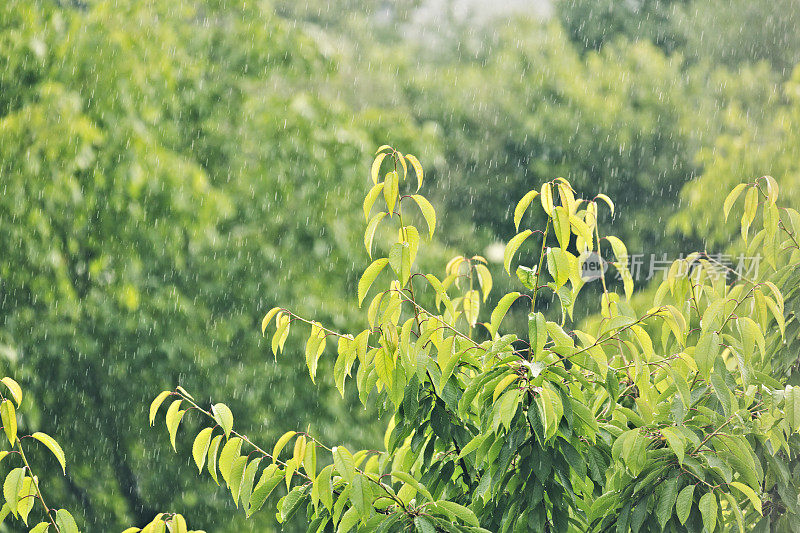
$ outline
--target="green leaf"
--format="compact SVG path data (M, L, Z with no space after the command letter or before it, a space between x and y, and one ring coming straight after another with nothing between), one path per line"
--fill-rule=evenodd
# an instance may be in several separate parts
M262 458L257 458L248 463L242 477L240 488L240 500L247 516L251 514L249 501L251 497L256 474Z
M728 221L727 220L730 211L733 205L747 185L745 184L739 184L728 194L724 201L723 208L724 216L724 220Z
M702 516L704 526L709 533L713 532L716 526L718 507L717 499L713 492L707 492L700 498L698 506Z
M526 230L519 233L510 239L504 251L504 267L507 273L510 274L510 267L513 257L521 245L533 232L530 230Z
M665 480L660 486L660 491L657 502L656 516L662 529L664 528L672 515L672 510L676 502L678 491L678 476Z
M369 215L375 202L382 191L384 186L383 181L373 186L366 196L363 203L363 208L365 219L365 221L370 219Z
M375 232L380 222L385 218L386 214L385 212L381 212L373 216L370 220L365 231L364 238L364 243L365 247L368 252L370 258L372 258L372 245L374 237Z
M531 190L523 196L517 204L515 208L514 215L514 222L516 230L518 231L521 220L525 212L530 204L539 194L539 192L535 190Z
M368 518L371 510L372 510L372 493L369 486L369 481L360 473L355 475L351 487L350 499L353 505L364 519Z
M511 306L521 295L519 292L511 292L511 293L504 295L500 300L495 308L491 313L489 329L493 337L498 333L500 325L503 319Z
M569 219L569 213L566 208L562 206L559 206L554 209L553 215L554 214L552 222L555 234L559 244L562 249L566 249L569 245L571 233L571 227Z
M570 254L562 249L560 248L550 248L547 253L547 264L548 270L553 278L557 288L562 286L569 280L570 270Z
M474 512L468 508L450 501L442 500L436 501L436 506L444 510L449 514L457 518L468 525L475 527L479 527L479 522Z
M759 514L763 516L762 504L762 500L754 490L749 486L741 482L734 481L730 483L731 486L736 488L744 494L750 501L755 509Z
M50 436L41 432L36 432L31 435L31 437L44 444L54 455L62 467L62 470L65 474L66 457L64 452L58 442Z
M16 381L9 377L4 377L0 380L8 388L18 407L21 405L22 397L22 389Z
M610 208L611 214L613 217L615 210L615 209L613 201L606 195L601 193L601 194L596 195L595 199L599 199L604 201L608 206Z
M282 309L279 307L274 307L268 311L262 320L261 328L262 332L263 336L270 321L274 318L274 316Z
M435 230L436 222L436 216L434 208L427 199L423 196L416 194L411 196L411 197L417 204L425 220L429 230L429 238L432 238Z
M229 487L236 507L238 508L239 499L242 482L247 464L247 457L241 456L234 459L230 469L229 478Z
M51 524L48 522L40 522L40 523L35 526L35 527L31 529L29 533L45 533Z
M373 183L377 184L380 174L380 168L382 163L384 159L387 155L387 153L379 153L373 161L371 169L371 178Z
M406 154L405 157L411 164L414 170L417 177L417 191L422 187L423 181L423 168L421 164L418 159L414 156L410 154Z
M540 200L542 207L548 216L552 216L554 205L553 199L552 184L547 182L542 185L540 192Z
M172 447L176 452L176 434L182 418L185 413L185 410L180 410L182 400L175 400L170 406L166 414L166 424L169 434Z
M700 374L704 379L708 379L714 366L714 363L719 353L720 345L719 335L713 331L707 331L702 333L695 348L694 359Z
M153 426L156 414L158 409L165 399L170 395L170 391L163 391L153 400L150 406L149 412L149 416L150 426Z
M272 464L264 470L258 483L252 493L249 500L249 511L252 513L260 509L266 500L283 479L283 474L276 465Z
M382 346L376 350L374 360L375 370L382 383L383 383L388 391L392 391L393 387L393 379L395 367L394 359L387 346Z
M465 457L474 451L489 437L489 433L479 433L474 437L465 445L464 445L459 454L459 459Z
M67 510L63 509L59 509L56 513L56 524L60 532L61 533L78 533L77 525L73 517Z
M281 436L273 447L272 456L276 461L280 453L288 442L296 435L296 431L288 431Z
M210 474L217 485L219 484L217 476L217 454L223 435L218 435L212 439L209 449L208 454L208 462L207 467Z
M389 216L392 216L399 193L399 177L397 173L392 171L387 173L384 180L383 194L387 205Z
M337 533L346 533L350 531L358 523L360 518L359 513L355 507L351 507L345 512L340 521L337 529Z
M329 511L333 511L333 491L331 481L331 476L333 468L333 465L329 465L322 469L322 470L317 477L315 484L318 488L320 500Z
M540 360L543 355L545 345L547 341L548 335L545 316L540 312L528 314L528 323L529 341L531 352L531 360Z
M205 428L199 432L194 441L192 449L193 458L198 468L198 472L200 473L205 463L206 457L210 444L213 431L213 428Z
M423 484L407 473L399 470L394 470L390 473L392 477L410 486L416 490L430 501L434 501L434 499L429 491Z
M332 449L332 453L335 467L340 476L349 483L352 483L355 475L355 463L352 454L343 446L337 446Z
M5 433L12 447L13 447L17 439L17 423L15 409L13 403L9 400L3 400L2 405L0 405L0 415Z
M428 518L424 516L417 516L414 518L414 522L415 530L419 533L436 533L436 529L432 522Z
M676 501L676 516L682 525L686 523L692 507L695 485L689 485L681 490Z
M234 460L240 456L240 451L242 443L241 439L237 437L230 438L223 447L219 459L219 470L226 483L230 486L231 482L231 471L233 467Z
M685 452L685 438L682 433L671 427L665 427L661 431L669 446L675 454L681 466L683 463Z
M18 515L18 511L19 493L22 489L23 481L25 477L25 468L15 468L7 475L3 484L3 495L7 505L15 517Z
M361 306L367 292L384 267L388 264L389 260L388 258L379 258L369 265L362 276L358 284L358 289L357 291L359 307Z
M225 434L225 437L228 438L232 429L233 423L233 415L230 409L224 403L218 403L212 406L212 411L215 420L222 429Z

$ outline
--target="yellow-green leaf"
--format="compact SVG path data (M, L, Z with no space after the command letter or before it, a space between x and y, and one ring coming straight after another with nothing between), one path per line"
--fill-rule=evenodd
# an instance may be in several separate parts
M226 438L228 438L232 429L234 417L228 406L223 403L218 403L212 406L212 412L215 420L222 429L225 434Z
M734 481L729 484L736 488L744 494L750 501L755 509L759 514L763 516L762 504L762 500L754 490L750 486L738 481Z
M13 403L9 400L3 400L2 405L0 405L0 415L5 433L12 447L13 447L17 439L17 422L15 409Z
M205 463L206 457L210 444L213 431L213 428L205 428L199 432L193 443L192 452L194 460L198 468L198 472L202 472L202 469Z
M34 432L31 436L46 446L54 455L62 467L62 470L65 474L66 458L64 451L55 439L48 435L42 432Z
M149 417L150 425L153 426L156 414L158 409L165 399L170 395L170 391L163 391L153 400L150 406L149 413Z
M266 328L270 322L274 317L281 309L280 307L274 307L268 311L262 320L261 328L262 330L262 336L265 332Z
M18 407L21 405L22 397L22 389L16 381L9 377L3 377L1 381L8 388Z
M275 461L283 449L288 442L296 435L296 431L288 431L281 436L273 447L272 456Z
M429 233L429 238L432 238L435 230L436 222L436 214L434 208L424 196L417 194L411 196L418 206L428 227Z
M364 272L359 282L357 291L359 307L360 307L369 289L382 270L389 262L388 258L379 258L371 263Z
M380 173L380 168L383 161L387 154L388 153L381 153L376 156L373 162L371 169L371 178L374 184L377 184Z
M417 178L417 191L420 189L423 183L423 168L421 164L418 159L414 156L410 154L406 154L405 158L410 162L416 174Z
M723 209L724 213L724 218L727 222L728 215L733 205L740 195L746 186L746 184L739 184L729 193L724 201Z
M514 221L517 232L523 216L530 204L539 194L539 192L535 190L531 190L523 196L517 204L515 208L514 215Z
M382 192L383 191L384 183L382 182L373 186L370 190L365 197L363 204L363 208L365 219L365 221L369 219L369 215L375 202Z
M509 240L504 252L504 267L506 272L510 274L510 267L513 257L521 245L533 232L530 230L526 230L519 233Z

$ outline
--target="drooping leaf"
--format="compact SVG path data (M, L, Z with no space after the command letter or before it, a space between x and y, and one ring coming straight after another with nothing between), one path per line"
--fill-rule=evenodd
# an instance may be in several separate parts
M62 467L62 470L65 474L66 458L64 451L55 439L45 433L39 432L35 432L30 436L33 438L44 444L54 455Z

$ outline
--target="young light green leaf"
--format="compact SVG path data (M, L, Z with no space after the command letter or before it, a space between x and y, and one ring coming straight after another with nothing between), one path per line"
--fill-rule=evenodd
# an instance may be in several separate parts
M63 509L59 509L56 513L56 525L60 533L79 533L76 522L72 516L67 510Z
M58 442L50 436L41 432L35 432L30 436L45 445L54 455L62 467L62 470L65 474L66 461L66 457L64 452Z
M159 393L157 397L153 400L150 406L149 412L149 416L150 426L153 426L156 414L158 409L165 399L170 395L170 391L164 391Z
M22 488L23 481L25 477L25 468L15 468L10 471L3 484L3 496L10 510L15 517L18 515L18 511L19 493Z
M177 431L185 411L186 410L179 410L183 400L175 400L170 406L167 411L165 419L166 419L166 424L169 434L172 447L177 452L175 440Z
M759 514L763 516L762 504L762 500L754 490L750 486L738 481L734 481L730 483L731 486L736 488L740 491L749 499L752 504L754 508Z
M288 442L296 435L296 431L288 431L281 436L276 443L273 448L272 455L273 459L277 459L280 453Z
M394 470L391 472L391 476L396 479L411 486L424 496L430 501L435 501L431 494L428 490L424 485L409 474L405 472L398 470Z
M503 319L511 306L521 295L519 292L511 292L502 297L491 314L489 326L489 330L492 336L496 335L498 333L500 325Z
M599 199L603 201L607 204L610 209L612 217L614 215L615 209L613 201L606 195L601 193L601 194L596 195L595 199Z
M216 421L222 429L225 434L226 438L228 438L232 429L233 423L233 415L228 406L223 403L218 403L212 406L212 412Z
M515 208L514 215L514 222L516 230L518 231L521 220L523 216L530 204L539 194L539 192L535 190L531 190L522 197L517 204Z
M429 230L429 238L432 238L435 230L436 222L436 214L434 208L424 196L416 194L411 196L411 197L417 204L425 220Z
M383 191L384 183L382 182L373 186L365 197L363 204L363 208L365 220L369 220L369 216L373 207L375 202L382 192Z
M379 258L369 265L362 276L358 284L358 289L357 291L359 307L361 306L368 290L371 286L384 267L388 264L389 260L388 258Z
M3 377L1 381L8 388L18 407L21 405L22 397L22 389L16 381L9 377Z
M222 435L218 435L212 439L207 455L208 459L207 467L210 474L217 485L219 484L217 476L217 453L223 437Z
M352 454L343 446L337 446L332 449L333 460L336 470L339 474L344 479L349 483L351 483L355 475L355 463Z
M281 309L280 307L274 307L268 311L262 320L261 328L262 332L262 336L265 332L266 328L270 322L274 317Z
M374 184L377 184L379 178L380 172L380 168L383 161L387 154L388 153L379 153L374 160L371 169L371 178Z
M730 211L733 205L740 195L746 186L747 185L743 183L738 185L729 193L724 201L723 208L724 216L724 220L728 221L727 220Z
M372 258L372 252L371 250L375 232L380 222L385 218L386 214L385 212L381 212L373 216L370 220L365 231L364 238L364 244L370 258Z
M435 503L437 507L444 510L449 514L469 525L475 527L479 527L479 522L474 512L468 508L450 501L440 500Z
M0 406L0 419L2 422L5 433L12 447L13 447L17 439L17 422L15 409L13 403L9 400L3 400Z
M205 463L206 457L211 441L213 430L213 428L205 428L199 432L194 441L192 449L193 458L198 468L198 472L200 473Z
M414 170L417 177L417 191L422 187L423 181L423 168L421 164L418 159L414 156L410 154L406 154L405 157L411 164Z
M234 437L229 439L223 447L219 459L219 470L226 483L230 486L231 482L231 473L235 460L239 457L242 444L242 440L238 437Z
M504 252L504 267L507 273L510 274L510 267L513 257L523 242L532 234L532 230L526 230L519 233L509 240Z

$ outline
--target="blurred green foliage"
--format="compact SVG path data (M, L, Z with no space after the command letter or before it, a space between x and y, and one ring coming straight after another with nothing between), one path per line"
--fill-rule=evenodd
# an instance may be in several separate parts
M254 523L219 520L229 501L172 455L148 456L143 443L159 433L142 429L148 398L176 383L230 400L240 426L261 441L326 418L338 423L315 428L325 440L366 445L378 431L351 398L337 403L331 382L319 392L304 387L299 352L274 364L257 332L258 318L277 301L291 301L320 320L343 329L356 321L351 293L365 258L360 239L359 197L374 147L386 142L419 156L437 190L450 245L471 254L510 236L510 200L556 176L566 176L578 189L608 192L626 215L611 225L633 251L675 251L709 234L708 246L724 246L728 228L712 216L732 184L770 172L781 182L786 198L797 202L800 73L789 75L799 56L796 0L782 0L780 10L761 3L680 1L605 2L561 1L547 22L524 16L468 22L444 19L421 24L414 14L426 2L351 0L340 10L323 1L270 3L239 0L7 0L0 5L0 349L3 364L39 402L26 410L33 424L58 438L73 462L64 478L53 461L48 470L60 482L59 505L82 510L81 523L102 531L150 519L155 509L183 512L199 527L221 531L265 530L273 518L261 514Z

